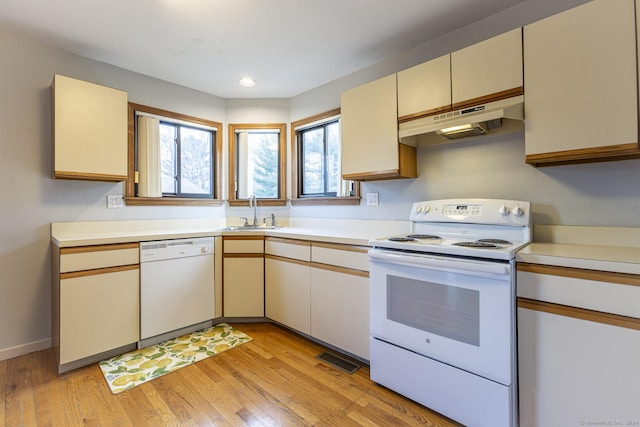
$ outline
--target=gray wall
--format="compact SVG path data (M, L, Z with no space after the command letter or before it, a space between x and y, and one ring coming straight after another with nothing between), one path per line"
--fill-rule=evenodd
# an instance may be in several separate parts
M0 146L0 179L2 184L0 236L0 353L8 348L50 339L50 281L50 222L166 218L196 218L225 216L225 209L218 207L127 207L123 209L106 209L106 194L123 194L123 184L55 180L51 179L51 137L50 86L53 74L57 73L125 90L129 93L130 101L206 118L222 122L226 122L226 103L224 99L146 77L111 66L53 49L41 43L6 32L0 32L0 95L0 128L2 135Z

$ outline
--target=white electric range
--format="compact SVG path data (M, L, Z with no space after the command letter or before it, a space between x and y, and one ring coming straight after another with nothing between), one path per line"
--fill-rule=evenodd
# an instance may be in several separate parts
M524 201L485 199L447 199L413 203L410 215L412 232L405 235L388 237L369 241L373 248L369 251L370 265L370 347L371 379L467 426L517 426L517 368L515 328L515 253L532 241L530 203Z

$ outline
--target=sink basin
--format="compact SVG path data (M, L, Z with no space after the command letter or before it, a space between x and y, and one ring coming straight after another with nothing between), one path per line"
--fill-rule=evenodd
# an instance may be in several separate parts
M259 225L250 225L232 226L228 226L223 229L225 231L244 231L257 230L274 229L281 228L278 226L268 226L265 224L261 224Z

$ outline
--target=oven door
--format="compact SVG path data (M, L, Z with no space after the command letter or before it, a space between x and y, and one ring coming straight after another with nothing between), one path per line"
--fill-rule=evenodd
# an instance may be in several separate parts
M511 385L515 358L514 310L515 288L513 280L513 267L510 262L455 258L426 254L416 254L372 248L369 252L370 262L370 330L373 337L506 385Z

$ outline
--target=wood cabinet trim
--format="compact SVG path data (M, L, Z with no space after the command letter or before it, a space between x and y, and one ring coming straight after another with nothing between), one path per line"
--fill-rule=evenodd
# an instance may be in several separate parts
M264 258L264 254L262 253L224 253L222 258Z
M107 251L114 250L135 249L139 249L139 243L135 242L136 243L122 243L114 244L94 245L84 246L70 247L66 247L60 248L60 255L70 254L87 253Z
M87 270L71 272L63 273L60 274L60 280L82 277L97 275L119 272L126 271L135 270L139 270L139 264L133 264L131 265L121 266L102 268Z
M369 278L369 272L358 270L342 267L331 265L314 262L310 262L309 264L311 267L331 271L346 274L362 277Z
M411 121L417 119L426 117L440 114L452 111L453 109L451 105L440 107L422 111L402 116L398 117L398 123L403 123Z
M318 242L311 242L312 249L314 247L316 247L339 250L356 252L363 253L368 253L369 248L367 247L358 246L343 244L330 243Z
M517 297L517 307L535 311L539 311L562 316L595 322L629 329L640 330L640 319L631 317L607 313L591 310L552 303Z
M490 94L476 98L459 102L452 105L452 110L458 110L464 108L497 101L506 99L517 96L524 95L524 86L520 86L514 88Z
M526 154L525 159L526 163L538 167L561 165L591 163L615 160L623 160L640 158L640 149L637 141L632 143L595 147L580 149L559 151L547 153L533 154Z
M240 236L221 236L223 237L223 241L226 240L264 240L265 236L263 235L244 235Z
M54 170L53 177L57 179L80 180L96 181L113 182L120 182L128 180L126 175L105 174L82 172L62 171L58 170Z
M463 101L450 105L423 111L398 117L398 122L403 123L422 118L436 115L457 110L468 107L502 100L517 96L524 95L524 86L514 88L490 94L480 97Z
M625 285L640 286L640 275L594 270L589 270L576 268L525 263L517 263L517 272L523 272L566 277L587 280L612 283Z
M295 239L285 238L266 236L264 241L268 241L282 243L296 245L305 246L307 247L311 245L311 242L303 240L299 240Z
M264 257L266 259L270 259L272 260L286 262L299 265L306 266L311 266L311 263L308 261L304 261L296 259L290 258L274 255L269 254L265 254Z
M375 180L382 180L387 179L402 178L399 173L399 169L390 169L392 170L372 171L360 173L343 174L343 179L348 180L360 181Z

